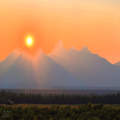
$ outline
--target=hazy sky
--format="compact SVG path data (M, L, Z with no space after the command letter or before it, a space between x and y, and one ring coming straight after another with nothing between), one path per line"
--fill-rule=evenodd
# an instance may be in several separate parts
M4 58L11 52L15 49L18 48L26 50L24 43L24 37L28 34L33 35L35 40L35 47L30 51L32 52L39 48L43 49L45 52L49 53L55 46L58 41L61 40L63 41L65 47L68 48L74 47L80 50L84 46L88 46L92 51L106 58L113 63L120 60L120 0L0 0L0 59Z

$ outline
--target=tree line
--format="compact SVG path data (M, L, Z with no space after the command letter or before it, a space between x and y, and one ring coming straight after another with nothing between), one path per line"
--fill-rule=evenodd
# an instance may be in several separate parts
M114 94L100 95L77 95L73 94L75 95L69 94L71 95L63 94L49 94L45 95L41 94L32 94L16 93L1 91L0 94L0 104L86 104L90 103L97 104L120 104L120 94L118 93Z

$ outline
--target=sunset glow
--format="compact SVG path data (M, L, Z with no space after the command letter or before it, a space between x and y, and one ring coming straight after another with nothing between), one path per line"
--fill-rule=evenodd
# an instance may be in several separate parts
M25 42L27 47L32 47L34 44L34 40L32 36L28 36L27 35L26 40Z
M29 53L36 52L39 48L48 54L52 51L59 40L62 40L65 48L68 49L73 47L79 50L86 46L93 52L98 54L113 63L120 61L120 53L119 55L120 47L120 4L119 0L109 0L111 1L105 0L71 0L57 0L59 1L51 0L10 0L0 0L0 27L1 25L0 34L0 51L2 51L0 55L0 60L4 59L9 53L18 48L25 50L29 48L34 47ZM24 42L24 36L29 34L34 36L34 40L29 40L26 42Z

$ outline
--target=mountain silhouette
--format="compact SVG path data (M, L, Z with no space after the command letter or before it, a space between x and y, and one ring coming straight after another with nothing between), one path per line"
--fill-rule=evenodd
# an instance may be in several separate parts
M15 51L10 54L6 59L1 62L0 63L0 88L13 88L11 89L24 88L44 89L51 88L69 88L69 89L73 88L80 89L78 88L101 87L120 87L120 68L118 64L111 64L110 62L96 54L92 53L87 47L85 47L81 50L77 50L73 48L69 49L65 49L61 41L59 43L55 49L51 54L47 55L40 50L38 52L35 57L29 58L31 57L27 56L24 52L19 51Z
M115 65L120 66L120 62L118 62L113 65Z
M74 49L70 49L64 54L61 53L63 52L56 53L56 55L51 54L51 58L55 60L57 63L61 65L65 68L70 72L72 73L72 75L76 76L78 80L82 81L86 87L112 87L119 86L120 84L120 67L117 67L109 62L105 59L96 54L94 54L90 51L89 51L87 47L84 47L83 49L79 51ZM63 46L63 48L61 47L59 51L63 51L61 50L65 48Z
M77 81L73 76L60 65L58 64L48 56L43 53L44 52L39 51L39 52L34 60L29 59L24 53L22 53L17 56L17 54L15 53L11 53L11 56L10 54L8 59L8 56L5 61L1 62L2 70L4 67L5 71L0 73L0 88L15 88L13 89L22 88L32 88L36 89L47 88L64 88L75 87L78 85L77 82L72 83L74 82L72 81ZM7 68L5 63L9 63L7 66ZM16 56L15 59L13 59L15 55Z

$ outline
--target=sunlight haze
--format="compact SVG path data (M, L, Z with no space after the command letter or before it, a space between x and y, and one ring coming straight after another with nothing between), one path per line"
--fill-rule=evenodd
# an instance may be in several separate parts
M120 8L120 4L119 0L90 0L92 1L86 0L58 0L60 1L52 0L1 0L0 3L0 51L1 51L0 55L0 59L3 59L15 49L21 49L26 50L26 46L24 44L24 38L29 32L33 35L35 40L35 44L33 50L28 52L36 52L40 48L46 53L50 53L54 48L58 41L62 40L64 45L66 49L74 47L79 50L83 47L86 46L91 49L92 52L97 53L108 60L113 63L120 61Z

